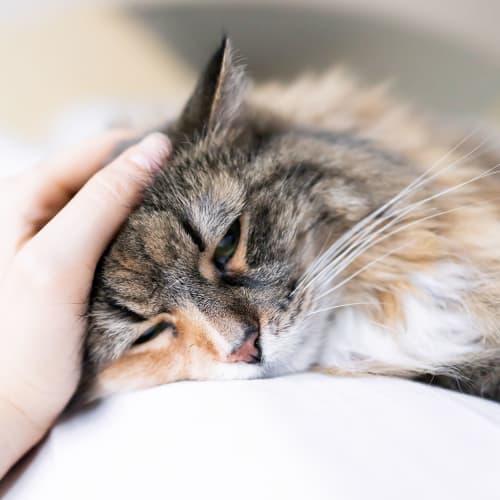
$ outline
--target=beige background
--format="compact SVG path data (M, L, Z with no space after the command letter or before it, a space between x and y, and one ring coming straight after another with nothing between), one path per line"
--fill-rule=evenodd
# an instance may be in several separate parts
M497 109L500 92L500 33L496 24L500 16L500 2L483 0L428 2L378 0L292 1L258 2L242 1L224 2L164 1L130 2L38 1L5 1L0 4L0 58L4 75L0 82L0 129L11 130L26 138L43 138L51 119L75 104L83 105L98 98L137 102L181 102L189 91L197 69L217 41L223 29L230 31L257 77L290 76L306 65L319 69L334 62L345 62L356 67L367 80L394 79L398 90L434 110L463 114L480 113L493 115Z
M0 84L0 128L13 129L29 136L43 136L46 124L57 114L75 103L99 96L110 96L127 100L158 99L186 93L191 80L189 70L151 35L120 12L112 10L89 10L85 9L60 13L27 22L15 20L0 31L0 56L7 78L2 78Z

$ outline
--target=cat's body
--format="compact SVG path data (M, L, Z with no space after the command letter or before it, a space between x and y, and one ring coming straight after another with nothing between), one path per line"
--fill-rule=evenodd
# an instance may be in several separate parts
M81 393L91 398L126 388L144 387L183 379L240 378L278 375L315 367L336 374L376 373L415 377L433 376L444 385L457 384L465 391L500 400L500 311L500 183L492 169L498 161L483 152L474 135L462 139L441 133L414 112L388 99L382 88L363 90L341 72L332 72L320 78L308 77L289 85L269 85L244 92L242 71L233 63L227 40L209 64L181 118L167 129L175 147L173 156L104 257L97 272L89 315L90 327L86 347Z

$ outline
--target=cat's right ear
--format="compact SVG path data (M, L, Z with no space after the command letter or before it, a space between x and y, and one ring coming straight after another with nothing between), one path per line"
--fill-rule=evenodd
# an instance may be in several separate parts
M225 36L219 47L213 55L201 75L194 90L174 128L174 132L177 137L202 137L213 132L223 130L231 126L242 107L246 85L246 78L242 67L235 63L231 40Z

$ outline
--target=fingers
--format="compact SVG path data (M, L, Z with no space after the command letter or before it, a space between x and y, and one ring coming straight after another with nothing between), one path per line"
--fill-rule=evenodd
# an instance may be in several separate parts
M53 219L25 245L22 252L32 256L37 256L38 267L57 267L61 273L73 273L77 270L85 269L91 279L97 262L113 237L141 198L144 189L150 184L155 173L163 166L171 151L171 146L166 136L155 132L126 151L106 167L98 171ZM70 286L70 281L64 286Z
M0 261L4 263L8 261L8 256L12 257L23 244L35 234L58 212L92 175L109 162L113 153L119 145L138 134L129 130L114 130L105 133L78 146L69 149L21 176L6 181L2 187L0 203L0 223L5 244L0 249Z

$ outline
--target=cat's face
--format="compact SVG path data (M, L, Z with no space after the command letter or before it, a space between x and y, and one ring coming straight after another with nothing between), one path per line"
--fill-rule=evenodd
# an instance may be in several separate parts
M260 175L245 176L244 172L255 165L256 160L224 146L198 145L172 161L158 178L139 209L132 216L117 238L103 261L96 279L94 298L90 312L89 355L102 366L115 359L100 375L103 391L113 391L123 386L152 385L178 379L249 376L258 376L279 371L279 364L289 362L287 352L297 349L301 340L298 328L308 309L309 293L293 293L303 267L310 238L296 233L305 229L303 217L299 213L300 196L296 186L285 193L277 179L272 186L271 172L266 170L265 159L261 159ZM271 181L263 191L261 183Z
M179 121L170 131L174 144L174 155L156 179L141 205L132 215L102 260L96 275L89 312L89 331L86 343L81 393L90 398L125 389L150 386L183 379L242 378L270 375L306 369L313 362L322 338L312 333L308 318L314 303L316 287L295 287L312 261L324 247L368 211L362 187L353 182L347 182L339 172L343 162L353 162L350 144L326 146L319 159L314 137L304 137L267 124L264 132L253 118L240 119L241 96L234 95L241 80L236 68L229 66L229 50L226 42L211 62ZM326 167L330 150L340 168ZM365 151L358 162L367 161ZM325 192L325 185L336 194Z

